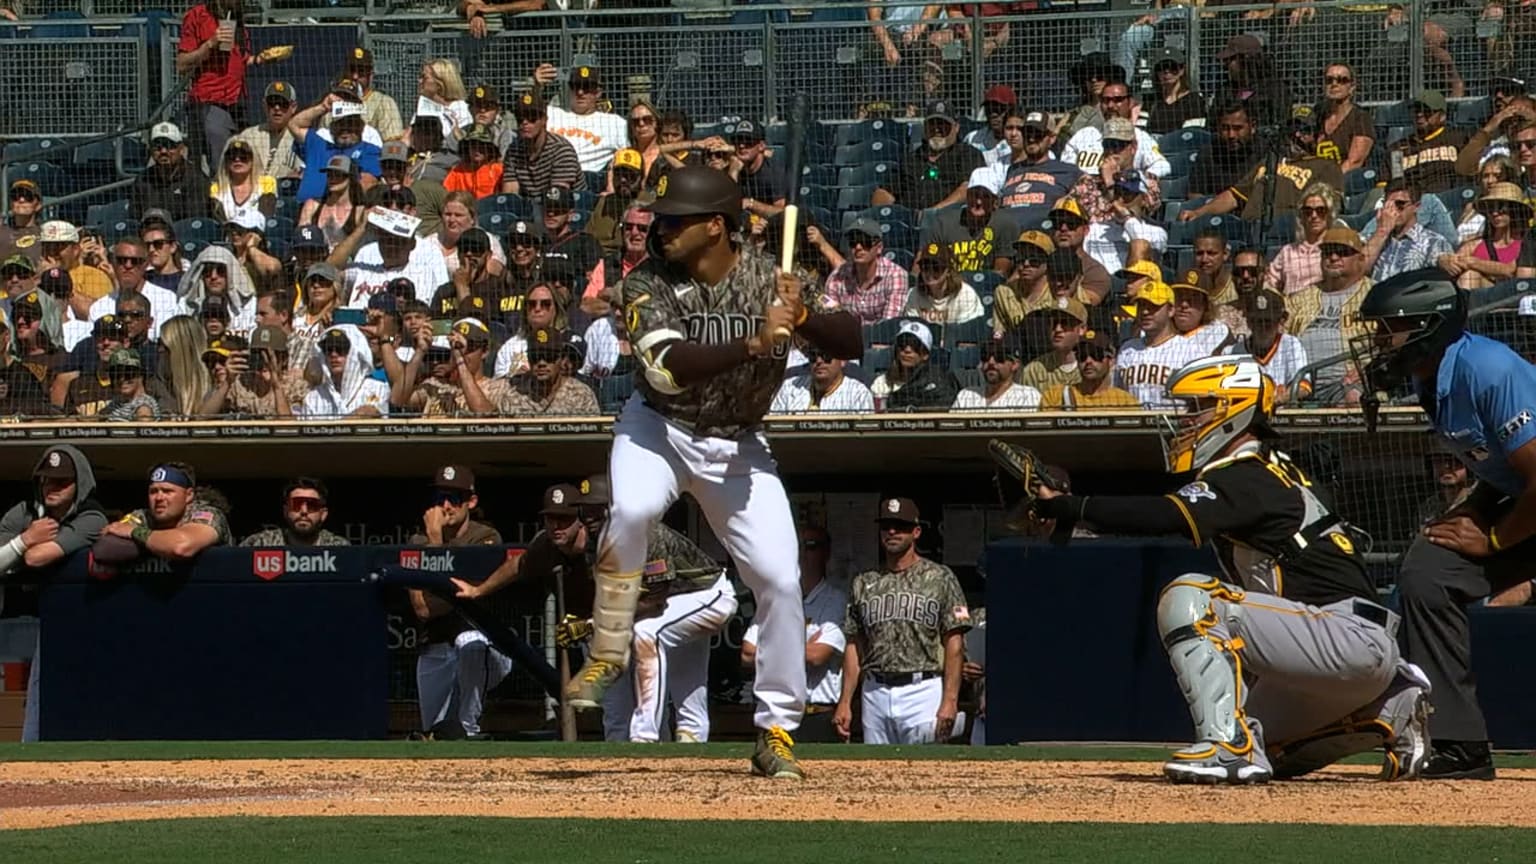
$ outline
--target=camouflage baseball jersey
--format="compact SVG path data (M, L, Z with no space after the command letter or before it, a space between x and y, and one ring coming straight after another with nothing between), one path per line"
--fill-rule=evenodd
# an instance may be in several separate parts
M249 535L239 544L243 547L282 547L291 545L284 529L279 527L272 527ZM341 546L347 546L351 543L346 539L323 528L311 545L318 547Z
M724 568L684 535L661 523L655 523L648 539L647 560L642 573L642 595L656 594L666 596L710 588L718 580Z
M188 505L182 517L175 527L191 524L207 525L215 530L217 537L214 545L229 545L232 539L225 514L203 499L194 498ZM146 510L141 508L128 513L122 521L154 527Z
M640 351L648 351L667 338L702 344L723 344L750 337L762 327L764 309L776 297L777 270L772 258L743 247L738 263L721 283L712 287L693 280L683 272L653 257L631 272L622 282L622 297L630 339ZM663 394L652 388L644 376L637 376L637 385L653 409L697 434L731 439L760 424L784 378L788 342L778 346L769 355L740 364L707 381L687 388L675 396ZM820 307L811 282L807 282L801 296L806 308L814 310Z
M898 673L942 671L944 658L942 640L947 633L968 630L972 625L967 604L956 578L949 568L922 557L904 571L865 571L854 578L844 630L849 639L863 634L867 646L861 656L863 670L867 672Z

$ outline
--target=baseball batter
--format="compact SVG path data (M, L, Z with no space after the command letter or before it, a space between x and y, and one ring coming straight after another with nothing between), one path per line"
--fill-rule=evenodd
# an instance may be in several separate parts
M861 672L863 741L870 744L911 744L941 742L949 739L957 717L965 632L971 627L967 602L951 569L918 555L914 544L921 533L918 507L907 497L883 500L877 519L885 558L882 570L861 572L853 581L844 632L848 641L844 656L842 693L833 720L844 740L850 736L852 696L860 690Z
M1229 581L1200 574L1178 576L1160 593L1156 624L1194 721L1196 742L1174 753L1162 772L1174 782L1246 784L1302 775L1351 754L1386 746L1383 779L1416 778L1428 758L1429 683L1420 670L1400 658L1396 641L1397 615L1374 602L1375 591L1345 527L1300 468L1266 443L1276 388L1251 357L1218 356L1199 360L1177 371L1168 382L1169 397L1187 409L1163 436L1170 473L1197 472L1193 481L1167 496L1085 496L1058 493L1034 481L1036 516L1055 521L1055 535L1065 538L1079 521L1108 534L1185 536L1198 545L1211 541Z
M618 417L609 465L613 504L599 544L593 639L589 658L566 692L573 706L595 708L628 663L650 528L684 492L692 495L755 596L761 637L755 679L757 741L751 767L756 775L802 778L790 734L799 724L805 700L804 635L792 514L760 423L782 379L792 331L841 360L863 355L858 321L843 311L821 311L815 302L802 302L800 279L776 272L773 261L742 248L738 234L742 203L740 188L726 174L699 165L676 170L657 186L648 260L626 277L620 289L630 337L643 370L636 392Z

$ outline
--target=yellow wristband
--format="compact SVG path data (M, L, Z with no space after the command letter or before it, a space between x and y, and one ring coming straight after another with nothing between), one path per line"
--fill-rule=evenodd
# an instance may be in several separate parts
M1496 529L1490 528L1488 535L1491 549L1496 552L1503 551L1496 535Z
M797 327L803 325L809 317L809 308L802 305L802 309L799 317L795 325Z

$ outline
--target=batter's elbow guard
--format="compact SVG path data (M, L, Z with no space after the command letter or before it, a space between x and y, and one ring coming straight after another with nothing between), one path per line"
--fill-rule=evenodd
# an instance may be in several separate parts
M677 395L682 393L684 388L677 383L672 373L665 367L665 358L674 340L681 339L683 335L675 331L663 330L646 335L635 343L636 352L644 370L645 379L650 387L659 393L666 395Z

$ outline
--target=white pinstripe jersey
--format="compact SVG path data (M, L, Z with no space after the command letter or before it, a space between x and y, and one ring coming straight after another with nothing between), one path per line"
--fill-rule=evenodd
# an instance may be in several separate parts
M1146 408L1165 408L1169 406L1165 385L1171 374L1194 360L1211 355L1210 347L1204 341L1176 335L1155 346L1147 345L1144 338L1131 339L1121 346L1116 357L1115 384L1133 394Z
M779 414L800 413L817 411L833 413L847 413L870 412L874 410L872 393L864 384L845 375L831 392L823 395L819 402L813 403L813 382L809 373L787 379L783 382L775 395L770 408L770 413Z

